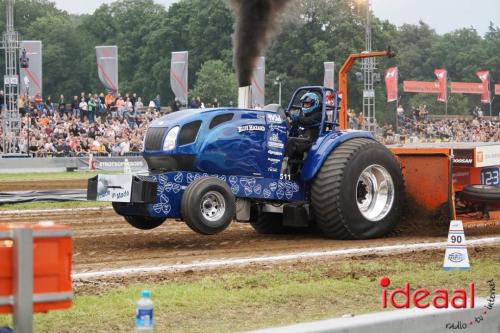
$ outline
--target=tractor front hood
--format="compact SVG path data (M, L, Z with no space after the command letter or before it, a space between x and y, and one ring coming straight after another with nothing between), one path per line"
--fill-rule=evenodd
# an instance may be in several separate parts
M175 126L182 126L191 122L198 120L204 121L211 118L215 112L234 111L238 112L243 111L250 111L252 110L247 110L235 108L210 108L208 109L189 109L170 113L155 120L151 123L149 127L157 128L160 127L166 127L171 128Z

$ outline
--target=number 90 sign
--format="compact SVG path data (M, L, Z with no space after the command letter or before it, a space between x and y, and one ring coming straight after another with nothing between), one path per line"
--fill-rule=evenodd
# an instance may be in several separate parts
M486 185L500 185L500 168L498 167L493 167L489 168L485 168L481 170L481 184Z

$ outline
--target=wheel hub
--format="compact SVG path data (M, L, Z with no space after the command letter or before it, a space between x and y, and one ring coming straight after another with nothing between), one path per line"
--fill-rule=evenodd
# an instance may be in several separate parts
M219 220L223 216L225 212L225 200L222 194L218 192L214 191L210 191L205 194L202 198L200 208L201 212L205 219L212 222Z
M361 214L367 219L373 222L381 221L390 211L394 202L394 198L395 194L394 189L394 183L392 178L388 171L383 167L379 165L372 165L364 169L358 179L356 186L356 201Z

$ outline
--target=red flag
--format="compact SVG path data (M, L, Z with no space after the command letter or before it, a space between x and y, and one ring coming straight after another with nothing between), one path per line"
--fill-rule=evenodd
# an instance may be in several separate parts
M490 72L488 71L478 71L476 74L482 82L482 89L481 102L487 104L491 103L490 102L490 93L489 89L490 79Z
M392 67L387 70L385 77L385 79L387 94L387 102L391 102L399 100L398 99L398 68L396 67Z
M447 100L447 71L444 69L435 69L434 73L436 76L439 83L439 93L437 99L437 101L442 102L446 102Z

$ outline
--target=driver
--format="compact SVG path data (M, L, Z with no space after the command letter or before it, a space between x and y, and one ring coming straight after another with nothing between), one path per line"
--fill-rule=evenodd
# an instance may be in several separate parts
M290 160L300 161L303 159L304 153L308 151L312 145L313 142L318 138L320 125L322 118L322 110L318 95L312 92L305 93L300 100L301 104L301 109L299 113L291 115L292 123L292 129L296 128L295 136L291 136L288 140L286 154ZM292 165L292 173L296 173L298 170L296 165Z
M295 114L291 115L292 121L292 127L294 126L298 127L298 137L309 139L311 141L315 141L319 134L319 128L321 123L322 117L322 111L320 105L320 100L317 94L309 92L304 94L300 100L301 104L301 109L299 114Z

